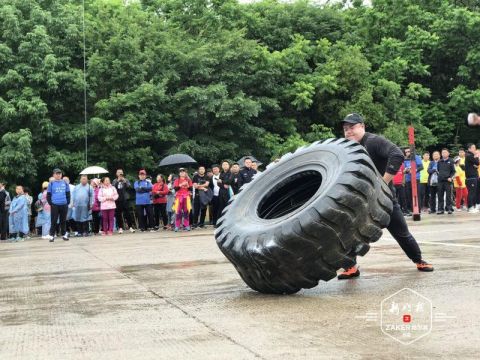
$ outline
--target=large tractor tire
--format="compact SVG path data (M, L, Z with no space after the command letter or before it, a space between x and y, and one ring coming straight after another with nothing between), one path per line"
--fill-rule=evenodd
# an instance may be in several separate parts
M354 263L351 256L367 254L370 243L377 241L382 236L382 229L389 225L393 205L391 191L377 171L366 150L360 144L344 139L330 139L323 142L317 142L282 157L279 162L270 164L264 172L256 175L251 183L244 185L239 193L232 198L218 222L215 237L219 248L234 266L247 285L258 292L277 294L292 294L303 288L311 288L318 285L319 280L327 281L335 277L338 269L351 267Z

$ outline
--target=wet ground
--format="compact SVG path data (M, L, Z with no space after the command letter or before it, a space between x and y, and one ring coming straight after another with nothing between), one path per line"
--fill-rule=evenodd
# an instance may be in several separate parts
M51 244L43 240L32 239L21 243L0 243L0 359L289 359L297 358L320 359L400 359L405 358L428 359L472 359L480 357L480 273L477 266L480 255L480 215L457 213L450 216L425 215L421 222L410 222L411 230L420 242L425 258L435 264L435 273L419 273L387 232L360 261L362 276L355 280L322 282L315 288L289 296L262 295L248 289L216 246L211 230L177 234L163 232L78 239L69 242L57 241ZM382 332L381 321L393 302L391 297L381 308L382 300L405 288L413 289L420 296L408 291L411 304L419 304L422 295L431 302L433 313L425 336L407 345L393 339ZM405 344L411 338L400 338Z

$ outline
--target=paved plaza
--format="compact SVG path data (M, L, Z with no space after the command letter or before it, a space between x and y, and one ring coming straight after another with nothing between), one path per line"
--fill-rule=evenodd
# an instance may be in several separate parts
M478 358L480 347L480 273L477 268L480 255L480 216L456 212L453 216L425 215L421 222L409 222L412 231L421 244L425 259L435 264L435 273L419 273L387 232L360 261L362 276L356 280L321 282L318 287L287 296L262 295L249 289L219 250L215 242L212 229L177 234L169 232L147 233L73 239L69 242L57 241L51 244L44 240L33 239L20 243L0 243L0 359L321 359L471 359ZM431 333L408 345L402 344L383 333L381 327L381 304L384 299L405 288L412 289L431 301L433 313Z

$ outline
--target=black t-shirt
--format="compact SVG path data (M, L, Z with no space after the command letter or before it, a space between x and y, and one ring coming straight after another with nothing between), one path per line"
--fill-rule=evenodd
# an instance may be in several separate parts
M210 182L210 178L205 173L202 177L200 174L196 174L193 176L192 183L195 184L202 185L206 183L206 182ZM193 190L195 194L195 196L199 194L197 194L197 189L193 188Z
M404 161L404 156L401 149L390 141L381 136L366 132L360 143L361 145L365 147L376 168L382 176L386 173L393 175L396 175L400 167Z

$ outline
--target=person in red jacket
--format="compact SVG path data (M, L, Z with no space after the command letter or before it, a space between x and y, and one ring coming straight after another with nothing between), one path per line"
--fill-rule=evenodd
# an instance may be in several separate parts
M411 215L407 209L406 194L404 182L404 173L405 167L403 163L395 176L394 176L392 181L395 189L395 195L404 215Z
M174 206L176 215L175 226L175 232L179 231L180 226L183 214L183 226L186 231L190 231L190 224L189 217L191 209L191 201L190 192L193 186L192 181L188 176L186 170L183 168L179 168L179 177L174 182L174 188L176 192L176 197Z
M160 227L160 218L162 219L164 231L167 228L168 220L166 208L167 202L167 196L169 192L168 186L163 175L159 174L156 179L157 182L154 184L151 192L153 201L155 222L155 226L158 230Z

